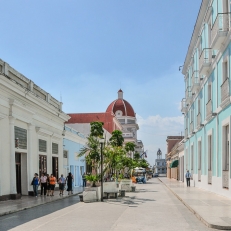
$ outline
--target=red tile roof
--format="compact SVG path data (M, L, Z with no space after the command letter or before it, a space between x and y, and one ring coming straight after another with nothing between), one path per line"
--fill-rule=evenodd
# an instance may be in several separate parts
M104 129L111 133L115 130L117 130L119 129L116 125L113 119L114 119L115 116L111 113L108 112L104 113L79 113L67 114L71 117L69 121L65 123L84 123L99 122L103 122L104 124Z

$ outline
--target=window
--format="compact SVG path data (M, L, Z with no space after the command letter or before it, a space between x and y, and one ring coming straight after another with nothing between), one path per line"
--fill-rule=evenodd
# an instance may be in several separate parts
M47 141L39 139L39 151L42 152L47 152Z
M68 156L68 151L64 150L63 151L63 158L67 158Z
M200 99L198 99L198 114L200 114L200 110L201 106L200 103Z
M41 178L42 173L47 173L47 156L43 155L39 155L39 175Z
M18 139L18 142L17 147L21 149L27 149L27 130L22 128L16 127L15 125L14 129L15 135L15 139Z
M193 122L194 116L193 109L191 109L191 122Z
M227 59L224 63L223 61L223 67L222 65L223 71L223 83L228 77L228 64Z
M208 100L209 102L212 98L212 84L210 84L212 83L208 84Z
M193 151L193 146L191 146L191 170L193 171L194 160L193 156L194 158L194 152L193 154L194 149Z
M208 170L211 171L212 169L212 137L210 134L208 137Z
M56 143L52 143L52 154L58 154L58 144Z
M229 126L230 125L224 127L224 169L222 169L228 171L229 169Z
M198 170L201 170L201 141L199 141L198 144Z

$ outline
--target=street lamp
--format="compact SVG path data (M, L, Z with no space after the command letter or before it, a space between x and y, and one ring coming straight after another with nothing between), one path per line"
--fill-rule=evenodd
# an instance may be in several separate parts
M101 202L103 202L103 149L104 139L103 138L99 140L101 148Z

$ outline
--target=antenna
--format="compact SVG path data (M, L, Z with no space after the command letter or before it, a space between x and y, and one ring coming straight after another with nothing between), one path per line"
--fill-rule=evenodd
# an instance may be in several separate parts
M62 93L60 91L60 102L62 102Z

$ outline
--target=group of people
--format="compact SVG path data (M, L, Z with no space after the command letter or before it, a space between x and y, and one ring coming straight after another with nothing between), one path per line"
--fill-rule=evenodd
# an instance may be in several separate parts
M33 189L35 197L39 196L38 195L38 187L41 186L41 196L54 196L54 191L56 183L60 184L59 185L59 189L60 193L59 194L60 196L63 195L65 187L66 184L67 186L68 195L71 194L73 194L73 176L70 172L66 178L65 178L62 173L61 176L57 181L56 177L52 174L51 175L43 173L42 174L40 178L37 173L35 173L33 178L31 184L33 187Z

